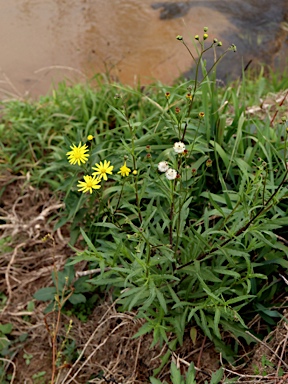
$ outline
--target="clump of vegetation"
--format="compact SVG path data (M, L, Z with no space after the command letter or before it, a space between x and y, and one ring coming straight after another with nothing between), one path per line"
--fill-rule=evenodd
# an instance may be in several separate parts
M195 64L195 79L187 80L170 87L156 84L138 90L105 82L99 75L97 89L81 85L69 88L62 84L57 91L35 103L11 101L5 105L1 127L3 167L13 173L29 174L30 181L37 186L47 185L65 202L65 209L60 212L56 230L69 222L71 247L81 238L86 249L76 252L56 278L61 287L45 287L34 296L39 300L52 300L49 309L54 309L62 287L69 293L60 308L68 301L72 304L86 303L88 288L112 292L119 311L134 311L136 317L145 321L135 337L153 333L152 346L167 344L167 351L162 357L162 363L151 378L151 384L162 382L155 377L170 360L173 352L188 337L195 343L199 330L212 341L226 362L233 363L240 345L249 345L271 329L282 316L281 299L287 288L286 281L281 276L287 267L288 246L284 240L287 223L287 117L281 108L270 118L260 119L247 113L247 106L253 104L267 89L262 77L252 83L243 79L223 89L217 85L216 65L228 53L237 52L233 44L222 54L217 53L223 44L216 39L209 43L208 29L204 28L203 37L195 36L198 57L194 57L182 36L176 37L188 50ZM71 281L75 278L71 266L86 261L87 270L79 282ZM265 329L262 334L250 333L248 325L256 316L260 317ZM171 375L173 383L184 383L185 379L172 363ZM212 68L206 68L205 51L214 49L215 61ZM211 379L211 384L222 381L223 371L218 370ZM192 364L187 374L187 382L194 382L195 370Z

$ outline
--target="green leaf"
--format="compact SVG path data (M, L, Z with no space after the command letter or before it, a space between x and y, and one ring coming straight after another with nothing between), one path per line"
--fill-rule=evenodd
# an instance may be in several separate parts
M164 296L160 290L156 288L155 287L156 295L161 306L164 311L164 313L167 313L167 306Z
M193 344L194 345L196 344L197 336L197 329L196 327L192 327L190 330L190 337Z
M238 273L232 270L228 270L223 268L213 268L213 271L220 274L227 275L234 277L236 278L234 279L240 279L241 277L242 276Z
M13 328L13 325L11 323L7 323L5 324L0 324L0 335L1 333L4 334L10 334Z
M221 312L219 308L216 308L214 318L213 329L216 336L220 339L221 339L221 336L219 330L219 324L221 316Z
M90 249L97 253L97 250L91 241L86 234L82 228L80 228L81 233L85 241Z
M149 379L151 383L152 384L161 384L163 383L159 380L153 377L150 377Z
M198 326L201 327L207 337L211 340L212 340L212 336L209 327L208 329L208 325L205 313L204 312L201 308L199 311L200 312L201 322L198 321ZM196 315L195 318L196 320Z
M189 366L188 370L186 374L186 383L184 384L197 384L195 378L196 373L195 369L194 364L192 361Z
M74 293L69 297L68 301L72 304L75 305L80 303L84 303L86 302L86 298L83 294L79 293Z
M221 324L224 330L228 332L237 337L241 337L245 340L248 345L253 342L255 342L255 338L254 340L250 335L246 333L246 329L240 324L238 324L234 322L221 319Z
M137 333L132 336L132 338L136 338L145 334L150 333L153 329L154 327L152 323L149 323L147 322L143 324L140 328Z
M40 289L32 296L37 300L41 301L45 301L54 300L54 297L56 293L56 288L54 287L45 287Z
M170 369L171 375L171 379L173 384L183 384L183 379L181 375L180 370L179 370L174 362L172 362L171 365Z
M223 377L224 371L222 367L221 368L216 371L217 372L212 373L211 380L210 379L210 384L219 384L221 381Z
M229 305L236 303L240 301L247 301L245 300L250 299L256 297L256 295L244 295L242 296L236 297L228 300L227 299L226 304Z

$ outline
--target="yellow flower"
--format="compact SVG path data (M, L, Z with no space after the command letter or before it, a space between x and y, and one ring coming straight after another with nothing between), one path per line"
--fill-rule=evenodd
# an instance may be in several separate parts
M87 161L89 156L90 155L86 153L88 150L88 148L86 144L85 143L82 147L81 145L81 141L78 146L78 148L74 143L72 147L71 145L70 147L72 150L66 153L69 163L73 165L77 163L79 164L77 165L81 165L81 163L85 164Z
M94 136L92 135L88 135L87 140L88 140L90 141L94 139Z
M85 176L84 177L84 181L79 181L79 184L77 185L79 193L81 190L83 193L90 192L91 195L93 190L94 189L98 189L102 186L97 184L99 184L101 180L100 178L97 178L87 175Z
M101 161L98 165L96 162L95 167L92 167L92 169L96 171L91 175L95 176L99 175L100 180L102 177L105 181L108 179L107 174L112 174L112 169L113 171L114 166L110 165L110 161L106 162L108 161L104 160L104 165Z
M122 177L128 176L131 171L131 169L129 169L126 165L126 161L125 161L123 166L121 167L119 172L117 173L120 173Z

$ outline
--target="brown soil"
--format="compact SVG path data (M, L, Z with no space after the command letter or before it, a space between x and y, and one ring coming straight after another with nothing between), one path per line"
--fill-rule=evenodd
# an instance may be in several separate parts
M149 378L160 364L160 359L167 351L167 347L158 345L151 349L152 335L132 338L143 322L135 317L135 313L118 313L109 291L105 298L99 301L86 322L81 322L76 316L61 314L59 320L57 311L44 316L43 312L47 304L34 299L33 294L42 287L52 286L51 272L55 269L61 270L67 259L75 253L68 245L69 237L67 227L53 233L53 227L57 219L57 213L62 206L48 189L44 188L40 190L33 188L25 177L17 177L7 174L0 179L0 188L5 186L0 205L1 224L0 241L5 239L5 243L0 244L2 251L0 262L0 293L2 291L1 324L10 323L14 325L9 340L18 340L10 347L13 353L2 361L6 371L12 375L11 383L43 384L50 382L53 369L53 345L59 349L65 338L70 342L74 340L78 354L72 362L66 364L63 356L60 367L55 373L55 383L67 384L72 383L149 383ZM281 369L288 373L288 361L285 351L287 343L287 324L283 319L274 331L260 344L246 356L240 356L247 362L240 367L226 367L224 384L230 377L237 377L240 383L264 383L283 384L288 383L288 375L275 379L277 372ZM171 357L184 373L192 360L197 368L197 383L201 384L206 380L210 383L211 374L221 366L221 356L214 348L211 342L203 337L199 331L195 346L187 334L181 347ZM159 377L163 381L171 382L169 374L170 360L162 370ZM273 368L267 368L267 376L263 376L263 355L273 363ZM24 334L28 334L26 340L20 342L19 337ZM77 265L77 271L85 269L85 264ZM66 332L71 319L73 323L71 329ZM42 381L36 377L43 372ZM29 305L32 301L35 307L31 310ZM54 329L57 334L53 341ZM255 375L255 366L258 370Z

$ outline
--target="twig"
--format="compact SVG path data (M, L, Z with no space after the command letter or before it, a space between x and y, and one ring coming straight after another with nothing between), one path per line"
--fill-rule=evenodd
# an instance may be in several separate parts
M8 363L13 365L13 372L12 377L10 383L11 384L13 384L16 374L16 367L15 363L11 360L4 358L0 357L0 361L3 361L8 362Z
M188 362L184 359L179 357L179 355L178 355L174 352L173 351L173 356L177 361L182 363L188 367L189 367L191 363ZM194 369L198 372L198 371L201 372L201 369L200 369L194 365Z
M279 360L277 367L276 376L278 377L279 370L281 365L281 361L282 361L284 353L286 348L288 337L288 332L287 325L288 324L284 323L284 327L286 328L286 335L284 341L284 346L283 344L280 358L281 360Z
M54 66L49 66L41 68L33 72L36 74L37 74L44 71L49 70L57 69L66 70L78 73L86 79L87 79L87 77L84 73L77 69L72 67L59 65L52 65Z
M277 109L274 114L270 122L270 127L273 127L273 124L276 117L279 111L278 109ZM283 104L288 94L288 90L280 103L279 102L279 106L280 108Z
M95 329L82 349L82 350L77 359L67 373L64 379L63 378L63 383L68 384L75 378L76 374L78 374L79 370L75 373L73 377L66 382L66 379L71 375L72 371L77 365L78 363L82 358L88 346L94 338L97 333L102 326L108 321L110 320L110 317L106 318L107 315L115 305L114 301L112 304L107 310L102 317L99 322L99 324ZM85 361L80 368L81 369L86 363L91 357L90 355L88 360L86 359ZM98 347L103 346L103 342L101 345L96 348L99 349ZM96 350L92 351L96 353ZM122 322L120 325L123 324ZM103 319L107 318L106 319L106 320ZM105 341L106 343L106 338Z
M287 370L288 368L288 363L287 365L285 361L283 361L283 360L270 346L261 340L259 339L251 333L249 331L245 331L245 333L246 333L250 336L256 341L260 343L260 344L264 346L278 358L282 363L285 367Z
M119 324L118 324L109 334L102 343L99 344L90 354L86 359L75 373L72 378L70 378L67 382L65 381L75 364L75 363L79 361L79 357L70 369L68 373L67 373L63 382L63 383L67 384L71 383L77 376L79 372L80 373L82 369L87 363L95 353L98 350L104 345L112 334L121 327L127 324L127 322L123 322ZM92 339L91 340L91 336L88 341L85 345L82 351L86 348ZM96 333L94 330L93 335L93 337ZM99 326L98 326L96 330L100 329L99 328ZM104 322L100 324L100 327L103 323L104 325ZM109 320L109 319L110 318L106 319ZM82 353L81 356L82 358Z
M224 370L235 375L240 376L238 377L249 378L253 378L253 379L257 378L261 379L268 378L274 378L275 376L275 374L270 374L264 377L263 375L255 375L241 374L237 372L235 372L224 367Z
M76 273L76 277L87 276L94 274L98 274L102 272L102 269L100 268L96 268L98 269L94 269L83 271L77 271ZM110 270L113 268L111 267L105 267L104 270L105 272ZM118 267L122 267L122 265L118 265L120 266L116 266Z
M139 357L140 349L142 341L142 336L141 338L140 336L139 341L137 348L135 360L134 364L133 377L136 373L137 367Z
M276 236L277 240L282 242L286 245L288 245L288 241L284 238L276 234Z
M200 365L202 357L203 352L207 337L206 338L206 334L203 339L203 340L200 351L198 357L197 362L197 366L200 367ZM197 371L195 377L196 378L197 376Z
M26 245L26 242L22 242L16 246L14 250L11 258L6 269L5 274L5 278L7 286L8 296L8 298L5 306L2 311L3 314L5 310L6 310L10 303L12 295L12 291L9 278L9 274L12 264L13 264L17 254L19 248Z

